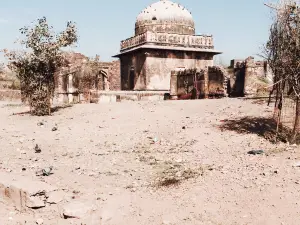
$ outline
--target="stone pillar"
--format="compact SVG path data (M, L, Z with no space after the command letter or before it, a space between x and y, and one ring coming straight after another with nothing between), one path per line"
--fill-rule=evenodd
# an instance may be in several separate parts
M254 76L254 66L255 68L254 58L252 57L248 57L245 62L245 71L244 88L244 94L245 96L255 94L253 91L253 87L251 87L252 82L251 81L251 77Z
M103 82L104 80L104 89L105 91L109 91L110 89L109 81L108 81L107 77L103 76L104 77Z
M64 103L64 96L65 90L63 89L64 85L63 80L63 74L61 73L59 73L57 79L57 90L55 91L56 93L56 100L59 104Z
M67 89L68 95L68 103L72 103L73 101L73 90L74 92L73 87L73 74L69 74L68 77L68 91Z
M172 71L171 73L170 86L170 91L171 99L177 99L178 97L178 93L177 88L178 90L177 81L177 73L176 71Z
M204 72L204 98L207 99L209 94L209 77L208 68L206 68Z

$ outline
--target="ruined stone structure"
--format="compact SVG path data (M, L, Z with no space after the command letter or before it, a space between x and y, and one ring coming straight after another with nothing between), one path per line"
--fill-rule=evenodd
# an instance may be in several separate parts
M170 96L174 99L192 99L222 97L227 96L227 91L228 75L225 69L221 67L217 66L209 67L207 69L198 70L196 69L192 69L186 70L178 69L171 72L171 85Z
M79 53L67 53L68 66L61 68L59 72L55 76L56 81L55 82L55 94L54 103L72 103L87 102L91 102L91 92L96 91L101 91L120 90L120 65L119 61L107 62L100 62L96 63L96 69L91 67L89 63L87 57Z
M230 87L231 89L230 94L233 96L247 96L256 94L272 84L273 80L273 75L271 69L266 61L255 61L253 57L249 57L245 60L231 60L230 68L232 72L230 80ZM267 88L265 91L268 92Z
M161 0L147 7L138 15L135 26L135 36L127 39L121 42L121 49L119 54L114 57L120 58L121 68L121 90L148 91L163 91L169 93L171 88L171 72L177 69L189 69L206 70L213 65L213 57L221 52L214 50L213 37L210 35L195 35L195 28L194 21L191 14L187 9L180 5L167 0Z

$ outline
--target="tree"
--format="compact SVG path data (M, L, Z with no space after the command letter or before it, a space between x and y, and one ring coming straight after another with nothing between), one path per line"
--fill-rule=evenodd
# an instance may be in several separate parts
M3 74L5 69L5 67L3 63L0 63L0 74Z
M270 29L270 36L265 48L265 54L269 64L274 74L274 89L276 89L276 106L280 119L281 110L283 102L284 94L287 93L295 99L296 105L295 118L292 135L292 141L294 141L300 129L300 56L300 5L298 0L282 0L276 7L270 7L276 10L274 21Z
M53 27L49 26L46 18L37 19L37 23L31 27L25 27L20 29L21 34L25 37L20 42L26 49L26 51L11 51L3 50L9 62L7 66L15 72L20 81L22 98L27 100L29 102L31 114L41 116L51 114L51 100L54 95L54 75L64 63L64 58L62 52L62 48L70 46L77 42L78 39L76 26L73 22L68 22L65 30L57 34L53 31Z

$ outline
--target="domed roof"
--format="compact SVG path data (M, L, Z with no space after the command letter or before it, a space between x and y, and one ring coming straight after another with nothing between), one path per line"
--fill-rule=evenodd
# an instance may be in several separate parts
M191 35L195 34L194 22L191 13L184 7L177 3L167 0L161 0L155 3L154 3L146 8L137 16L136 25L136 35L140 34L148 30L158 32L162 32L180 34L191 34Z

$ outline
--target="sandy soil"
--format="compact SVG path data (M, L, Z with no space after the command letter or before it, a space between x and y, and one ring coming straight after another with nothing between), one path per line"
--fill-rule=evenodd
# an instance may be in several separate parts
M17 174L42 180L57 187L68 194L63 203L77 199L94 203L102 217L102 224L111 225L158 225L162 224L179 225L298 225L300 221L300 168L296 166L300 161L300 151L297 147L284 144L273 144L262 137L255 127L258 117L268 118L272 113L273 108L238 99L222 99L218 100L150 102L130 102L94 105L77 105L57 111L50 117L32 117L28 115L12 115L12 113L26 111L26 107L15 105L8 105L4 102L0 103L0 172L10 173L12 177ZM30 224L34 224L38 218L42 218L45 224L80 224L79 220L61 218L58 205L54 205L20 214L11 207L0 202L0 224ZM165 169L175 167L182 171L192 171L199 175L187 177L181 174L176 174L182 182L169 186L159 186ZM52 176L38 178L34 172L52 165L54 169ZM264 155L248 155L248 150L265 150ZM38 144L43 152L36 154L33 147ZM244 120L238 120L246 116L253 118L253 122ZM57 127L57 131L52 131L52 127ZM40 121L45 125L39 126Z

